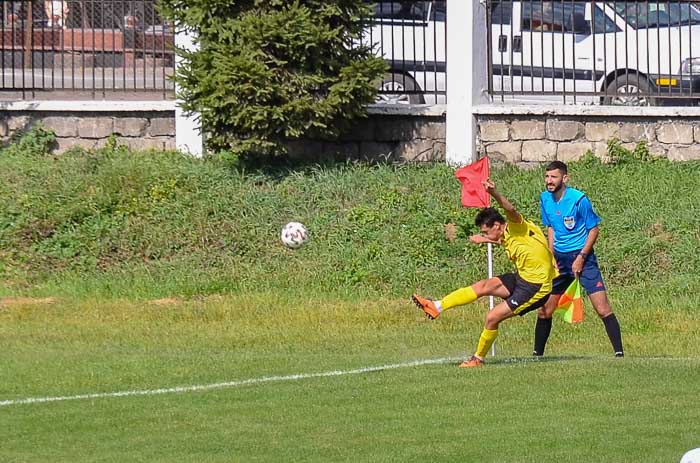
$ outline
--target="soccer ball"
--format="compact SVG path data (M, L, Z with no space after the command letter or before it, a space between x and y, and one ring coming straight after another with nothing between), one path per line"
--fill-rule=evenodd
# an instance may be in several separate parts
M684 454L681 458L680 463L696 463L700 462L700 448L696 448L696 449L691 450Z
M304 225L298 222L290 222L284 226L281 232L281 240L285 246L291 249L297 249L306 243L309 237L308 231Z

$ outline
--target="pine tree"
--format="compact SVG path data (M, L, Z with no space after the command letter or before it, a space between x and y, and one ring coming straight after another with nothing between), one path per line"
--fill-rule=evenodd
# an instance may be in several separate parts
M372 11L365 0L160 0L160 10L164 17L174 22L176 27L196 32L198 51L175 50L183 61L175 77L180 89L179 97L186 112L199 113L209 150L225 150L240 154L276 154L284 151L283 141L303 137L335 137L355 119L365 115L364 108L376 97L376 83L382 78L385 68L383 61L374 56L369 46L358 46L363 27L362 18L368 18Z

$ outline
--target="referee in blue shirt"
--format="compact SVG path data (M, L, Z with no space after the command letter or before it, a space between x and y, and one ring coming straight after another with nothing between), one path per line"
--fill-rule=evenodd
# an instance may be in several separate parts
M568 178L568 172L566 164L560 161L553 161L547 165L545 175L546 191L541 193L540 202L542 223L546 226L549 245L555 257L560 274L554 281L552 293L544 307L539 309L535 332L535 338L533 356L543 356L552 325L552 316L559 298L574 279L578 278L605 327L616 357L624 357L619 323L611 308L603 280L593 248L599 233L599 218L594 211L590 201L584 193L566 185Z

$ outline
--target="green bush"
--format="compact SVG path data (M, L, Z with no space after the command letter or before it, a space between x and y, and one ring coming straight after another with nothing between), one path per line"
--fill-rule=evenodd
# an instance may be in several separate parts
M56 139L54 132L45 128L42 124L38 123L28 131L15 136L11 143L7 148L7 152L13 154L19 154L29 156L43 156L49 154L51 148Z
M323 137L336 137L353 119L364 116L364 107L376 98L376 82L384 74L385 66L366 46L355 47L362 30L361 18L369 17L370 9L365 0L161 0L160 5L162 14L182 28L197 32L198 51L176 50L183 61L175 78L179 86L184 110L200 114L209 149L241 154L276 154L284 151L283 141L304 136Z

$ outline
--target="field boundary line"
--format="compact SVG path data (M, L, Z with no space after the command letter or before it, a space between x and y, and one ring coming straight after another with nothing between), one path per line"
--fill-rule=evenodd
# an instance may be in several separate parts
M70 396L36 397L0 401L0 407L67 401L87 400L135 396L146 396L187 393L230 388L273 382L295 381L300 380L363 374L397 369L449 363L462 360L464 356L457 357L446 357L411 361L402 363L380 365L346 370L334 370L324 372L269 376L226 382L155 389L132 390L111 392L80 394ZM492 365L511 365L517 363L537 363L546 361L535 358L506 358L496 359ZM700 360L700 358L690 357L683 358L665 357L633 357L628 360L640 360L687 361ZM584 358L558 359L554 358L553 361L574 361L600 359L586 357ZM616 362L625 362L629 359L609 359Z
M445 357L432 359L418 360L409 362L345 370L338 370L323 372L260 377L242 380L201 385L182 386L167 388L82 394L69 396L39 397L0 401L0 407L66 401L85 400L134 396L145 396L184 393L230 388L272 382L294 381L306 379L353 375L389 370L447 363L457 361L464 357Z

